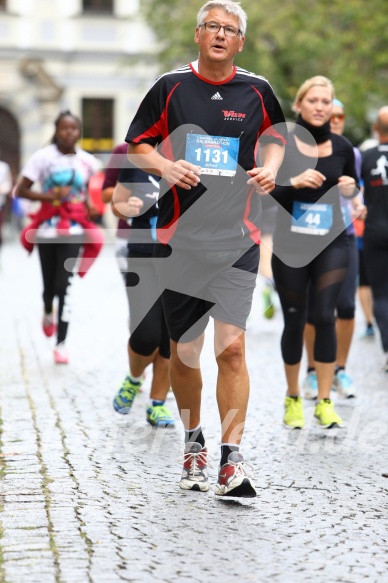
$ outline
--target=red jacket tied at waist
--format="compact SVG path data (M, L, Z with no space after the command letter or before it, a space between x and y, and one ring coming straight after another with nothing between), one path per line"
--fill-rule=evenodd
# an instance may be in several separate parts
M40 209L35 213L28 216L32 219L30 224L23 229L20 235L20 239L22 244L30 254L33 250L36 231L41 224L57 215L60 219L57 226L58 235L63 236L70 236L69 232L72 220L82 226L84 230L83 252L78 271L80 278L84 276L97 257L104 243L104 236L103 231L88 219L85 207L82 203L73 203L65 202L57 206L47 202L43 202ZM27 235L31 231L30 236Z

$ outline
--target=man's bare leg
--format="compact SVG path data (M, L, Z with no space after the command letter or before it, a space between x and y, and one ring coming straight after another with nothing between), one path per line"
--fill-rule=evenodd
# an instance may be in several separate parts
M217 390L217 399L222 427L220 468L217 482L214 493L218 496L256 497L256 492L252 480L248 475L243 467L244 458L239 451L239 445L243 435L249 396L249 378L245 356L245 335L244 330L238 327L215 320L215 351L218 367Z
M180 343L170 340L171 350L170 371L171 385L177 402L178 408L185 430L185 450L183 458L183 469L179 486L184 490L207 491L210 486L207 474L207 452L204 438L200 424L202 385L202 379L200 367L200 356L204 340L204 333L198 338L189 342Z
M239 444L242 438L244 428L249 395L249 379L245 356L245 333L241 328L215 320L215 350L218 367L217 390L217 399L222 427L222 443Z
M200 356L204 341L204 333L200 337L190 342L180 343L171 340L170 344L171 348L170 369L171 384L177 403L178 408L184 427L186 431L196 428L200 425L200 417L202 386L202 377L200 367Z
M153 360L153 375L151 385L150 395L150 399L158 401L165 401L170 387L169 364L170 362L168 358L165 358L160 355L159 350L157 350Z

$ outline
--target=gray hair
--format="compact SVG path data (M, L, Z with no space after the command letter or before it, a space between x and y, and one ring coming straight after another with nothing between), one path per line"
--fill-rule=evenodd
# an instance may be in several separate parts
M228 14L238 17L239 27L244 37L245 35L247 24L247 16L245 12L242 8L239 2L235 2L231 0L208 0L202 7L199 11L197 17L197 26L204 23L207 15L212 9L219 8L223 10Z

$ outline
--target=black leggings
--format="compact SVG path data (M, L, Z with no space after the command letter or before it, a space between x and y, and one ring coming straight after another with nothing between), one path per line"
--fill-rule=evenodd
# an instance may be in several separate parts
M349 263L346 277L341 287L341 288L336 307L336 314L337 318L345 320L353 320L355 317L356 301L355 297L357 285L357 279L359 259L358 255L359 253L354 235L348 235L349 245ZM307 321L310 324L314 324L314 292L313 287L310 283L308 298Z
M53 309L53 299L58 296L58 306L57 343L63 342L66 338L67 334L70 310L68 295L71 280L73 273L65 269L65 261L69 259L77 259L82 244L69 242L64 243L52 242L38 243L39 255L40 259L44 286L43 295L45 313L50 314ZM63 309L66 305L66 310Z
M316 331L314 349L314 359L319 362L329 363L335 362L336 354L335 310L343 281L346 277L349 260L348 238L345 233L336 239L306 266L298 268L290 267L285 264L274 254L272 258L272 268L277 291L279 295L284 317L284 328L281 340L281 349L284 362L290 365L298 364L302 357L304 328L306 320L306 309L309 284L312 284L314 292L314 308L313 321Z
M161 297L158 286L153 257L136 251L130 251L128 260L129 270L133 264L134 272L128 271L126 279L126 283L130 312L130 332L129 345L134 352L143 356L150 356L157 348L161 357L169 359L170 355L170 340L165 320ZM146 314L143 319L139 321L138 315Z
M369 240L364 238L364 249L366 269L368 278L372 291L374 316L380 332L382 345L384 352L388 352L388 238L386 237L377 241Z

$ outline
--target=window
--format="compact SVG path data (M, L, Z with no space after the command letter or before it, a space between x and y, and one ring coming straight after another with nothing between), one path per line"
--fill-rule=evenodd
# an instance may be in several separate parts
M114 100L102 98L84 98L82 101L83 138L81 142L82 147L89 151L104 151L111 150L114 145L113 127L114 109Z
M83 0L83 11L89 13L104 13L113 14L113 0Z

